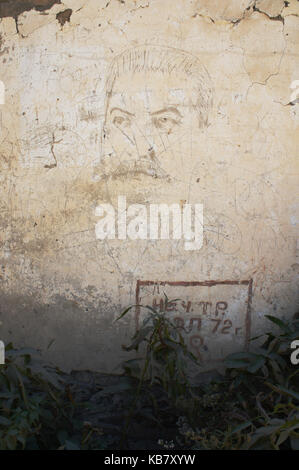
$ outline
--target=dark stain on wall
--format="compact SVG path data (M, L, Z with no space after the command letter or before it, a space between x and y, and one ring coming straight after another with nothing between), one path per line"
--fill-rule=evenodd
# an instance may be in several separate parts
M56 18L59 22L62 27L66 22L70 22L70 20L72 13L72 9L67 9L58 13L57 12Z
M61 0L0 0L0 18L7 17L11 17L16 18L25 11L29 11L33 9L42 12L51 8L55 4L61 4Z

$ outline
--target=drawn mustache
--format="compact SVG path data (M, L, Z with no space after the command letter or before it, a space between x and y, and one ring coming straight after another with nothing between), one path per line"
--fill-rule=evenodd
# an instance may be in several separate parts
M122 161L117 161L110 159L105 158L102 164L103 172L102 176L115 178L124 176L128 177L129 176L144 175L149 176L155 178L162 179L169 178L169 176L160 166L156 159L151 159L144 157L144 158L124 160Z

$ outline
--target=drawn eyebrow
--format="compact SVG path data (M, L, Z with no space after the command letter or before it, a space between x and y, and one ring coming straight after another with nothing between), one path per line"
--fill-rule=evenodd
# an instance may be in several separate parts
M110 110L110 114L112 114L113 111L119 111L126 114L130 116L135 116L135 114L129 112L123 109L116 107L115 107Z
M174 107L172 106L170 106L154 112L150 114L153 116L168 112L172 112L176 114L180 117L182 117L181 113Z

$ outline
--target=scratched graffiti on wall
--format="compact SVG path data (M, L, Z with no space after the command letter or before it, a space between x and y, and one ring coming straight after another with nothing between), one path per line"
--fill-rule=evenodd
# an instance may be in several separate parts
M165 293L169 300L166 309L167 316L180 330L188 346L203 364L221 360L228 354L234 351L248 348L250 336L251 320L252 280L234 281L185 281L168 282L154 281L142 281L138 280L136 288L136 309L135 314L136 326L138 330L146 316L146 309L140 307L149 305L159 312L165 311Z
M210 124L213 105L214 88L209 73L198 57L186 51L171 47L152 45L144 45L128 49L114 58L109 68L105 88L104 120L102 129L101 148L101 162L96 171L96 179L105 187L107 203L113 201L117 206L117 191L124 187L124 193L136 203L163 202L167 199L182 206L191 198L197 203L207 199L207 188L212 189L206 183L209 162L203 142L206 130ZM205 242L210 249L230 255L239 251L242 240L242 234L235 220L215 207L207 207L204 224ZM139 244L133 248L135 257L136 251L152 250L151 244ZM181 248L179 243L172 243L173 248L179 253ZM136 188L139 182L143 185L142 190Z
M102 148L103 162L107 167L105 173L114 178L124 175L128 179L131 175L144 174L156 179L171 179L178 182L190 169L190 164L195 164L190 145L192 132L205 128L208 124L211 110L213 93L211 80L207 71L198 58L187 52L176 48L146 45L133 48L125 51L114 59L110 67L106 88L105 117L102 136Z
M139 279L140 302L163 308L163 291L170 297L183 299L168 312L185 334L188 345L204 362L222 357L232 348L246 348L250 331L249 284L241 283L252 279L252 337L267 326L266 313L287 317L295 311L298 294L298 204L294 198L298 184L298 65L295 59L298 46L298 2L293 0L276 13L265 7L269 15L230 0L219 9L219 2L178 0L122 2L79 1L72 12L58 2L46 12L29 11L17 18L3 17L0 23L1 80L5 83L5 106L0 105L2 116L0 142L1 312L6 309L5 325L8 331L15 318L25 327L40 322L44 345L56 336L57 357L65 357L65 327L57 328L62 320L74 342L67 353L75 360L71 349L86 359L84 365L98 367L106 353L113 366L119 363L119 350L135 321L118 330L112 320L119 310L135 303L135 287ZM142 206L150 217L150 205L176 206L178 214L188 205L203 204L203 234L199 250L184 250L185 239L172 237L173 223L169 216L169 237L134 236L140 227L135 214L129 211L122 240L114 219L115 239L96 238L95 227L101 217L95 210L105 204L118 209L118 196L126 197L127 207ZM21 295L30 305L25 316L18 298L10 305L4 294ZM44 311L32 304L51 305L58 316L30 314L33 310ZM170 281L161 286L141 284L154 279ZM73 306L70 313L65 306L65 300ZM218 280L216 285L204 284L213 279ZM27 337L37 341L33 331Z

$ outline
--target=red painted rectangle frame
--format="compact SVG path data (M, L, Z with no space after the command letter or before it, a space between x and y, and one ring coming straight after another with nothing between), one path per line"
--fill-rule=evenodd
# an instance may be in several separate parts
M252 291L253 279L248 280L243 280L239 281L227 280L222 281L218 280L198 281L159 281L141 280L137 280L136 287L136 307L135 312L136 330L140 329L139 328L140 306L140 288L143 286L159 285L160 286L166 285L173 286L181 286L186 287L191 286L204 286L211 287L217 285L244 285L248 286L248 293L246 314L245 323L245 350L248 350L249 346L251 325L251 313L252 295Z

